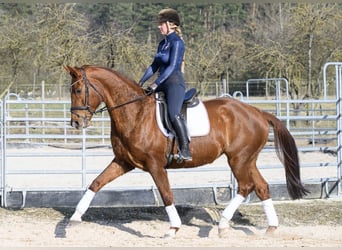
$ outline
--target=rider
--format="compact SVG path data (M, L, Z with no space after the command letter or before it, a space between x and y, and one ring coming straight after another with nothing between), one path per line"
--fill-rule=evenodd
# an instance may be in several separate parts
M180 23L180 18L176 10L168 8L160 11L158 15L158 27L161 33L165 37L159 44L157 52L151 65L147 69L139 82L140 86L141 86L158 71L158 76L154 83L150 84L149 88L156 92L164 92L167 104L169 117L175 131L180 149L179 158L185 160L192 160L192 156L189 147L189 138L186 123L183 117L180 113L185 94L186 85L183 76L182 70L185 47L181 36Z

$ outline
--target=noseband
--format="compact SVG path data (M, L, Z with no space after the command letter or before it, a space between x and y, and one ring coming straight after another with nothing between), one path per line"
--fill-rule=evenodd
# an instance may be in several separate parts
M85 69L82 66L81 70L82 74L82 78L72 83L70 87L71 87L78 82L82 80L85 82L85 106L74 106L70 108L70 112L78 117L82 117L80 115L74 112L74 111L79 110L85 110L89 112L92 115L99 113L101 113L107 110L110 111L121 107L126 105L143 99L147 97L147 95L139 96L131 100L109 108L108 107L104 107L94 111L91 110L89 100L89 86L88 88L89 84L101 98L102 102L104 99L102 95L97 89L88 79L86 75ZM87 117L83 117L84 120Z

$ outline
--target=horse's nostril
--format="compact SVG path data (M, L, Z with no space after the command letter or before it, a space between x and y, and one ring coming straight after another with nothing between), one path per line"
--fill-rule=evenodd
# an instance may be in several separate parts
M75 128L79 128L79 122L77 121L71 120L70 125Z

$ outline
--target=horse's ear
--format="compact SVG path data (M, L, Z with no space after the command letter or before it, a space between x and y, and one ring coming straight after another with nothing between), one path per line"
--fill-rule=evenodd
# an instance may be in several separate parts
M70 74L72 74L70 73L74 71L73 68L67 65L63 65L64 69Z
M72 67L67 65L63 65L64 68L67 72L68 73L73 77L76 77L77 76L77 72L76 72L75 68Z
M70 70L68 65L63 65L64 69L69 73L70 73Z

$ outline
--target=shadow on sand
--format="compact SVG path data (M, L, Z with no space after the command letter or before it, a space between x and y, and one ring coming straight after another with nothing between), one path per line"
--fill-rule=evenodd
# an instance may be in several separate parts
M97 224L105 226L110 226L134 235L138 237L152 237L152 236L144 234L129 227L125 226L125 224L135 221L151 221L158 220L167 222L168 220L164 207L135 207L121 208L116 207L112 208L89 208L82 218L85 222L97 223ZM189 207L179 206L177 209L182 221L183 225L191 226L199 228L198 235L200 237L208 237L211 230L218 225L218 223L222 210L217 208L211 208ZM53 208L64 216L64 218L58 222L55 228L55 238L67 238L67 228L80 223L70 223L69 219L74 212L74 208ZM234 215L232 221L234 225L232 229L242 231L247 235L252 235L255 233L243 226L252 225L250 221L237 211Z

